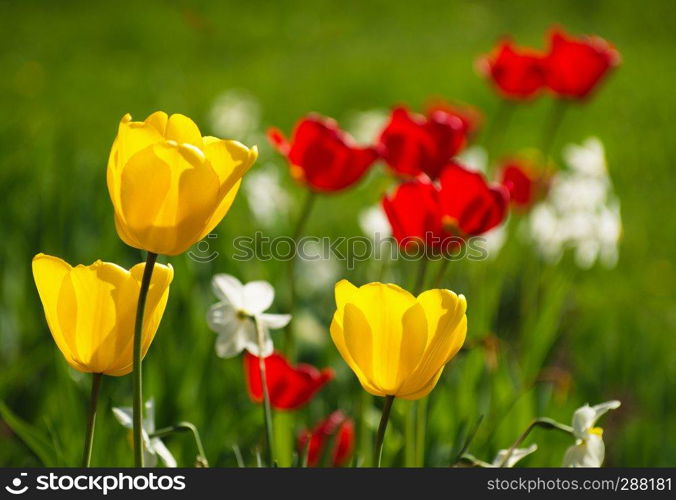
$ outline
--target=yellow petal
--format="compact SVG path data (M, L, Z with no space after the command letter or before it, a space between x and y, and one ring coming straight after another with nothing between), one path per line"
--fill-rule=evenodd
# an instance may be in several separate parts
M358 289L358 288L348 281L349 280L344 279L335 284L335 297L336 305L338 310L342 309L344 306L351 298Z
M122 179L120 223L127 225L120 238L137 241L142 249L166 255L175 255L183 252L200 239L205 227L220 203L218 178L205 158L192 147L159 143L141 151L132 157L123 170Z
M184 143L193 145L201 149L203 147L202 138L199 128L197 126L191 119L184 115L180 114L174 114L170 116L166 125L165 138L168 140L172 140L180 144Z
M33 258L32 269L35 283L42 303L49 329L56 344L68 363L76 369L83 371L83 367L74 359L75 347L75 339L71 332L64 332L59 324L58 307L58 299L62 284L72 269L70 265L61 259L40 253Z
M421 384L426 384L458 351L464 342L467 328L466 315L466 301L463 296L459 296L448 290L435 289L424 292L418 296L418 301L425 311L427 322L427 346L421 360L410 381L401 389L405 392L415 392Z
M359 288L345 307L353 303L363 312L370 327L373 339L373 374L370 378L374 384L388 394L394 394L398 388L400 381L399 377L403 334L403 318L408 309L416 304L416 299L408 292L395 285L378 283L370 283Z
M241 184L241 180L245 173L251 168L257 157L257 149L254 147L250 149L235 141L225 141L210 137L204 137L204 150L207 158L220 181L219 196L221 200L218 206L203 229L198 240L203 239L218 225L229 210L235 198Z
M361 384L369 393L380 396L387 395L374 381L373 374L373 362L374 356L373 333L367 320L362 311L355 304L347 303L344 309L343 328L344 346L352 362L351 367L359 379Z
M416 384L417 389L412 392L406 392L400 391L399 397L403 399L411 400L415 400L420 399L426 396L433 390L437 383L444 370L444 366L442 366L432 377L430 380L423 384Z
M166 133L167 124L169 119L167 113L160 111L158 111L153 113L146 118L145 123L152 126L164 137Z

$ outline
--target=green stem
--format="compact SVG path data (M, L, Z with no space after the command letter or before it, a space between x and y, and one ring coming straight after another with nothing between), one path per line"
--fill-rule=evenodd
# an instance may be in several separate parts
M317 192L309 190L293 232L292 237L294 245L292 257L288 261L289 304L289 312L292 318L287 325L285 329L285 350L288 356L292 356L294 347L293 328L292 324L293 320L297 297L295 274L297 251L296 245L298 240L303 233L313 207L317 198Z
M425 277L429 261L428 257L424 256L420 261L420 265L413 289L413 294L417 295L422 292L425 280Z
M385 396L385 399L382 414L377 433L374 451L377 463L377 467L381 468L382 452L385 432L387 427L392 406L395 396L391 395Z
M133 343L133 431L134 461L136 467L143 467L144 463L143 452L142 426L143 418L142 379L142 340L143 320L146 300L156 260L158 256L154 253L148 252L140 288L137 307Z
M553 104L551 109L547 123L543 129L543 134L541 142L541 153L546 167L556 137L559 130L569 103L566 99L556 99Z
M102 373L94 373L92 379L92 384L90 398L90 403L86 431L85 438L82 461L82 467L86 468L90 467L96 417L97 407L102 377Z
M484 146L486 151L486 159L487 163L486 168L487 173L491 171L491 162L497 155L500 151L501 145L506 131L511 120L512 115L516 107L512 101L505 99L501 99L493 119L487 131L486 137L484 142Z
M415 439L416 443L415 464L418 467L424 467L425 449L426 429L427 415L428 397L426 397L416 401L416 435Z
M449 257L444 257L440 265L437 273L432 283L431 288L436 289L440 287L443 281L443 279L446 273L451 260Z
M405 447L404 451L405 458L404 467L414 467L416 462L416 430L415 426L416 420L416 401L410 401L407 408L405 426Z
M197 462L202 466L209 467L202 441L200 437L199 432L195 425L189 422L180 422L177 424L159 429L154 432L149 434L149 438L162 438L174 433L181 432L190 432L193 436L198 453L198 458Z
M266 444L268 459L268 467L276 467L276 462L274 458L274 442L272 422L272 413L268 388L265 362L265 358L262 356L264 347L264 340L262 326L256 317L252 317L256 327L258 340L259 351L258 361L259 359L259 371L261 383L263 399L263 412Z
M500 467L504 467L516 448L518 448L534 428L539 427L550 430L558 430L569 434L573 434L573 428L569 426L560 423L548 418L540 418L533 421L511 446L508 450L499 466Z

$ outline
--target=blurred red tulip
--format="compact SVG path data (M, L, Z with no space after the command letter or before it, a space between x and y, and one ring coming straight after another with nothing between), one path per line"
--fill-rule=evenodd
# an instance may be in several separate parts
M551 32L549 53L546 57L546 86L559 97L578 99L588 96L604 78L609 71L620 63L620 56L618 51L610 44L601 38L592 36L576 38L569 36L561 30L556 29Z
M479 235L488 231L502 222L506 216L509 197L507 190L501 185L489 185L481 173L469 170L456 163L451 163L441 172L439 197L441 208L443 228L451 234L456 234L462 237Z
M410 113L403 106L393 109L389 122L381 134L379 141L379 151L381 155L394 172L404 176L415 177L423 173L427 174L431 179L436 179L442 167L463 148L466 141L466 128L461 118L443 110L435 110L425 116Z
M293 133L292 141L288 141L280 130L273 128L268 131L268 139L275 148L286 157L289 163L292 176L312 189L321 192L332 192L344 189L358 182L378 157L375 148L361 148L354 145L351 137L340 129L334 120L316 115L309 115L298 122Z
M398 186L394 193L383 198L382 206L391 226L393 236L402 249L415 250L418 246L422 246L434 248L439 247L445 236L441 222L441 215L438 191L432 182L425 178L421 178L404 182Z
M503 165L500 169L500 184L506 188L509 193L510 203L519 208L525 208L531 205L536 195L538 181L537 176L530 167L515 160L510 160Z
M294 367L281 355L276 352L265 359L266 376L269 396L272 407L279 410L292 410L303 406L308 403L325 384L333 378L333 371L329 369L320 370L308 364L299 364ZM250 397L255 402L260 403L263 399L261 379L259 369L259 358L247 352L244 359L247 384Z
M471 105L459 103L450 103L442 99L434 99L429 102L427 109L427 114L430 115L435 112L440 111L456 117L460 119L463 125L466 139L470 137L481 128L483 121L483 115L479 109Z
M355 438L353 421L345 415L341 410L332 412L328 417L321 421L311 430L302 431L298 439L298 449L301 456L305 453L309 439L308 458L308 466L313 467L329 464L334 467L339 467L346 464L353 450ZM327 446L332 446L331 450L327 450Z
M480 58L478 62L478 69L486 77L490 79L500 94L507 99L523 100L534 97L545 86L545 69L543 55L531 49L515 47L510 40L504 40L490 55Z

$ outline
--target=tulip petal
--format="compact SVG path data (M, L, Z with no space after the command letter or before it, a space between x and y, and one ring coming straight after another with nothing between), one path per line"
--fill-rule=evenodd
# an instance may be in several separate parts
M421 360L412 377L410 383L406 383L402 390L406 392L414 391L416 385L423 381L427 381L434 377L435 373L457 353L464 341L466 334L466 301L463 296L459 296L448 290L436 289L424 292L418 296L418 301L425 311L427 322L427 346Z
M413 392L405 392L403 388L399 391L398 397L409 400L415 400L420 399L426 396L433 390L442 374L444 369L443 365L426 383L421 386L419 384L416 389L413 389Z
M346 361L351 367L359 379L364 389L368 392L374 395L381 396L388 395L374 383L374 343L373 332L366 317L359 307L351 303L345 304L343 322L344 328L342 328L345 349L349 354L349 360L344 357Z
M340 310L351 298L358 289L358 288L347 280L344 279L335 284L335 298L337 309Z
M69 364L80 371L86 371L82 365L75 358L76 346L74 337L61 329L59 321L58 308L59 293L63 282L72 269L70 265L61 259L40 253L33 258L32 267L34 278L44 310L49 329L55 342Z
M353 296L351 300L346 306L346 319L347 319L347 305L353 303L363 312L371 331L373 347L373 374L370 378L374 384L388 394L394 394L398 387L403 335L403 317L407 310L416 304L416 299L410 293L395 285L378 283L371 283L361 287ZM348 331L345 325L345 335L347 341Z
M180 144L191 144L201 149L203 146L202 137L199 129L197 126L191 119L184 115L180 114L174 114L170 116L166 125L165 136L166 139L175 141Z

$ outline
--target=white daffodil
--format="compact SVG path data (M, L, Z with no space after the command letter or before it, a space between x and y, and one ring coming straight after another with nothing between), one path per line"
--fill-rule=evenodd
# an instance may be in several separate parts
M245 349L255 356L268 357L273 351L273 344L268 330L282 328L290 322L291 316L287 314L267 314L263 312L272 305L275 291L267 281L254 281L243 285L236 277L225 274L218 274L213 277L212 284L214 293L221 300L209 309L207 316L207 321L210 328L218 334L216 341L216 352L219 357L228 358L236 356ZM259 344L256 327L253 318L260 323L263 336L263 348L259 350Z
M145 403L144 418L142 425L142 434L144 446L144 464L148 467L156 467L158 456L166 467L177 467L177 462L169 450L159 437L149 437L155 430L154 404L152 398ZM112 409L115 417L122 426L129 429L133 429L133 410L129 407L124 407L118 408L116 407Z
M534 444L526 448L518 448L514 449L506 462L502 465L510 449L506 449L500 450L497 454L491 465L493 467L507 467L509 468L514 467L515 464L528 455L534 452L538 449L537 444Z
M608 411L619 407L621 403L616 400L603 403L591 407L587 404L575 411L572 422L573 432L576 439L576 444L568 448L564 457L563 464L564 467L601 467L605 456L605 447L602 436L603 430L599 427L595 427L597 420Z

